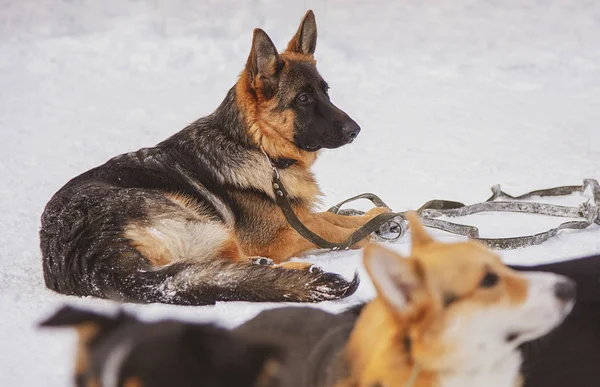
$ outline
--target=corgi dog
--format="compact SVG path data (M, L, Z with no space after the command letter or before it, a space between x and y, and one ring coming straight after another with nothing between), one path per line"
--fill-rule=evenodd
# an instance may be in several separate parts
M255 337L261 335L277 342L287 343L294 362L284 365L294 386L376 387L513 387L522 385L520 344L544 336L562 322L574 305L576 290L575 283L561 275L537 272L520 273L505 266L496 254L474 241L449 244L436 242L426 232L415 213L409 215L413 251L406 257L376 244L367 245L364 252L364 264L377 290L376 298L362 308L339 315L333 315L325 312L307 313L307 308L284 308L264 312L237 330Z

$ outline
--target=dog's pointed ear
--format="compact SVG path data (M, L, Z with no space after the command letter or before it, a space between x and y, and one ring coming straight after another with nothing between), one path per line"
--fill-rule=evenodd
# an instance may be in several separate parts
M434 241L425 230L421 222L419 217L416 212L411 211L407 214L407 218L409 223L409 228L411 232L412 249L424 246Z
M109 317L90 311L74 308L70 306L64 306L54 314L39 324L42 327L70 327L90 323L100 325L104 324L104 323L113 321L113 318Z
M405 258L393 251L376 244L371 244L366 247L364 251L364 264L377 290L378 295L383 298L389 307L402 314L409 309L414 298L415 292L422 287L422 277L419 262L411 258Z
M313 55L316 49L317 35L317 29L315 16L312 10L308 10L302 20L297 32L288 44L286 51L299 53L305 55Z
M258 28L254 30L251 50L247 61L246 68L252 86L257 87L263 83L272 81L281 69L282 62L275 46L267 34L261 29Z

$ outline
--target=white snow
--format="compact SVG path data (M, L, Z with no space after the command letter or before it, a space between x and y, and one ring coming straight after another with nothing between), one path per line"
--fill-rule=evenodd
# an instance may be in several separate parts
M62 386L70 384L75 340L72 332L37 330L35 324L65 302L103 310L115 310L115 302L62 296L49 291L43 286L38 240L39 218L46 202L68 179L118 154L153 145L216 108L243 67L249 50L253 27L263 27L282 49L308 7L315 10L319 31L317 54L320 71L330 84L332 100L361 124L363 131L352 146L325 152L314 167L328 205L363 191L376 192L396 210L415 208L432 198L446 198L470 203L488 198L492 184L500 183L508 193L519 194L536 188L581 184L583 178L600 178L600 1L487 1L459 0L450 2L380 1L361 2L354 0L285 2L278 0L233 1L3 0L0 4L0 314L0 386ZM544 245L501 253L506 262L530 264L600 253L600 226L583 231L568 231ZM222 303L212 307L183 307L159 305L125 305L126 309L150 319L168 316L193 321L212 321L231 327L276 304ZM486 214L460 220L478 225L485 236L504 236L543 231L563 220L522 215ZM360 252L350 251L308 257L315 264L350 277L360 265ZM373 289L363 269L360 291L348 299L315 306L336 311L373 296ZM392 246L400 252L408 252L407 238ZM458 239L435 230L434 235L445 242ZM586 199L579 197L558 202L574 204Z

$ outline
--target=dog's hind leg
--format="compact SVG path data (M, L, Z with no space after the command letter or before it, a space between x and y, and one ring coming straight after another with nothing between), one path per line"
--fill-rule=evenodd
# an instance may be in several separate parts
M322 270L317 266L316 266L309 262L285 262L283 263L274 265L274 267L283 268L283 269L292 270L300 270L315 271Z
M284 262L279 264L275 264L271 259L263 257L250 257L249 259L252 264L256 264L270 267L275 268L279 268L291 270L307 270L311 271L316 270L320 270L319 268L311 263L307 262Z
M88 187L86 193L66 206L57 200L48 206L42 219L41 241L45 280L48 287L61 293L82 296L93 296L131 302L156 302L193 305L211 304L217 301L235 300L244 301L266 301L313 302L346 297L355 291L359 282L357 277L349 281L336 274L274 268L249 264L227 225L201 208L194 211L173 201L160 191L112 188L99 185Z
M158 265L154 273L169 273L155 285L155 296L161 302L201 304L222 300L268 301L315 301L343 296L353 285L337 275L311 269L313 265L305 263L291 263L271 266L253 264L251 260L244 256L235 240L222 225L209 222L186 224L186 220L180 219L174 222L172 215L166 224L154 223L133 238L132 245L146 257L157 256L150 261L159 263L166 258L171 263ZM322 286L319 291L315 292L318 286ZM173 273L171 267L177 268Z

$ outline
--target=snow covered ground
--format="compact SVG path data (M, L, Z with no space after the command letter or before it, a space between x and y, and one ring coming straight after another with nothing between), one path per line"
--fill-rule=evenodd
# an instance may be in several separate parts
M430 198L446 198L470 203L488 198L490 186L500 182L506 191L517 194L536 188L580 184L585 177L600 178L600 11L599 1L412 1L366 2L351 0L286 2L278 0L233 1L1 0L0 13L0 386L65 386L71 378L74 333L36 330L35 323L65 302L111 311L117 306L107 301L60 296L49 291L43 286L38 241L39 216L51 195L72 177L120 153L155 144L216 107L241 70L249 52L252 28L263 27L281 48L293 34L306 8L315 9L319 31L317 54L320 70L330 84L333 101L358 121L364 131L350 147L325 152L314 168L329 204L363 191L377 192L397 211L417 207ZM501 253L506 262L529 264L600 253L600 226L583 231L564 233L544 245ZM168 316L234 326L273 304L221 303L212 307L182 307L158 305L125 305L126 309L150 319ZM483 236L505 236L537 232L559 224L562 220L535 216L496 214L463 219L481 227ZM360 266L360 252L338 252L309 258L325 268L349 276ZM334 311L373 296L373 288L362 270L362 283L358 292L347 300L316 305ZM409 249L406 239L392 246L403 253ZM575 204L586 199L575 196L559 202ZM441 232L433 234L446 241L458 239Z

